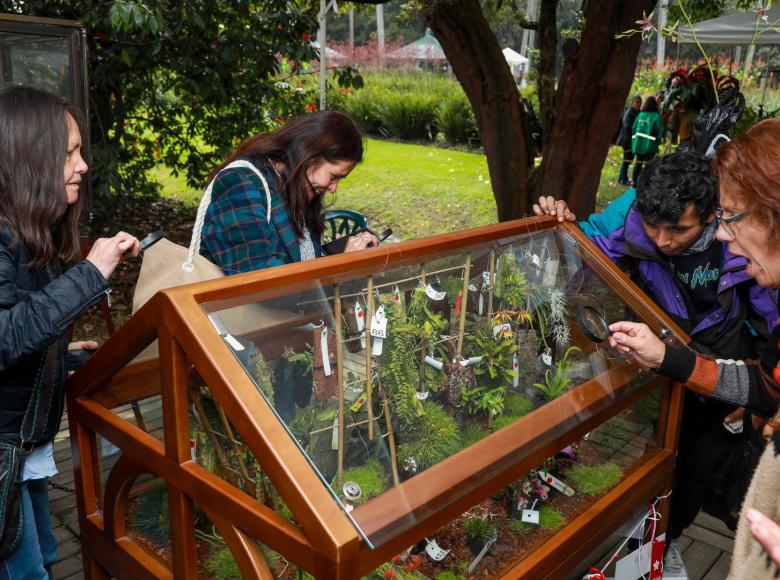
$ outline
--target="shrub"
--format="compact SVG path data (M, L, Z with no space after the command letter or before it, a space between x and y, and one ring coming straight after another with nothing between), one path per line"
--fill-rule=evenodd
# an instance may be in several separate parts
M468 447L478 441L490 435L490 432L477 425L470 424L465 427L462 432L462 440L464 448Z
M592 466L579 466L571 470L568 475L577 493L584 495L596 495L604 493L619 483L622 476L622 470L618 465L611 463L606 463L602 465Z
M407 139L432 140L436 133L436 106L437 102L435 96L419 93L392 93L384 95L383 100L379 108L387 128L391 136Z
M444 99L438 106L436 110L436 119L438 128L444 135L447 141L454 143L467 143L478 136L477 126L472 107L465 95L461 92L452 94Z

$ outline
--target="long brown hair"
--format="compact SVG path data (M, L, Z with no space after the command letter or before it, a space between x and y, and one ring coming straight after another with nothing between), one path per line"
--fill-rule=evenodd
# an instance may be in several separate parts
M722 190L725 186L744 205L744 209L758 216L758 222L766 225L770 241L780 241L780 165L777 160L780 156L780 118L772 118L757 123L743 136L725 144L718 148L713 163L713 170L719 179Z
M68 113L73 117L83 134L81 116L77 108L57 96L34 88L17 86L0 90L0 227L9 230L12 244L23 243L30 258L30 266L38 266L54 263L58 258L75 259L80 255L78 227L79 217L84 203L82 194L75 204L68 205L63 171L68 145Z
M303 237L303 227L307 226L313 233L321 234L323 230L321 196L315 196L310 202L308 198L311 186L306 175L309 168L324 160L333 163L347 161L357 164L362 161L363 146L361 133L353 119L346 114L336 111L321 111L290 120L287 124L273 132L255 135L240 143L230 154L211 174L211 179L231 162L241 157L249 158L258 165L268 162L279 161L287 167L279 184L289 206L294 230L298 238Z

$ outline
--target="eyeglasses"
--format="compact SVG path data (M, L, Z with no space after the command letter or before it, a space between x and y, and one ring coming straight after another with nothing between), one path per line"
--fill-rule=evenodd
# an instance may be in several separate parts
M719 222L729 236L736 237L736 234L731 224L738 222L746 215L750 212L744 211L733 215L727 218L722 217L724 210L719 207L715 210L715 215Z

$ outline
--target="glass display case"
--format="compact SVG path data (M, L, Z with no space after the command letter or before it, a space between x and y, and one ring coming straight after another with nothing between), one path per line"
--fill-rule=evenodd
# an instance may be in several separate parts
M671 484L682 387L630 363L607 346L608 323L626 318L643 320L668 343L683 347L689 339L573 226L545 217L516 221L180 287L159 293L121 328L69 382L68 399L85 566L91 573L143 577L258 577L377 578L494 577L562 578L586 569L610 535Z

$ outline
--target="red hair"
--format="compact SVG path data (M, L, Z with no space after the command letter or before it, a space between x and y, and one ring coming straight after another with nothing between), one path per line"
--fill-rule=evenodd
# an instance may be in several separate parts
M725 190L739 201L746 211L750 211L757 219L757 223L766 224L769 240L780 241L780 118L772 118L757 123L745 135L718 148L712 167L719 180L721 191Z

